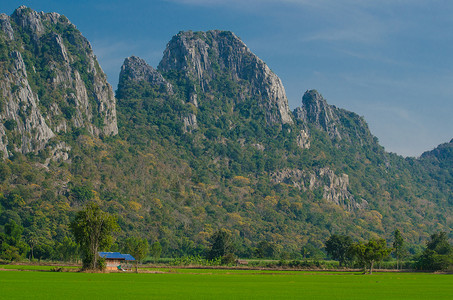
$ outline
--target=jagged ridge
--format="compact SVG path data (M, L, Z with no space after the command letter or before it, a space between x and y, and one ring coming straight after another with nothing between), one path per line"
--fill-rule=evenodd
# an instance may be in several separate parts
M113 92L92 51L90 44L67 18L56 13L38 13L22 5L9 17L3 13L0 18L0 41L2 47L0 71L5 75L0 79L1 95L3 100L0 117L8 126L0 127L0 149L5 157L16 151L23 153L36 152L45 148L51 139L60 133L68 133L77 128L85 128L94 135L117 135L116 107Z
M89 43L60 15L37 13L22 8L26 21L17 22L8 17L0 16L0 39L6 46L0 64L6 78L12 78L7 65L26 78L35 101L35 109L55 136L49 140L53 148L65 152L61 164L46 163L46 157L21 156L0 162L0 180L2 184L0 199L0 227L12 220L24 227L27 234L36 233L42 243L52 249L67 236L70 216L89 200L99 201L106 211L118 214L123 238L132 234L161 241L165 255L201 254L213 231L221 227L229 229L238 242L240 255L250 256L259 241L265 240L278 244L281 249L297 256L302 245L321 247L331 233L351 234L356 240L379 236L386 237L397 227L415 244L434 231L451 228L451 178L437 171L446 171L426 160L405 159L384 152L370 132L364 120L355 114L332 106L315 91L304 93L301 106L291 115L280 79L232 33L219 31L180 33L171 40L157 71L135 56L126 59L120 75L117 104L120 135L114 139L99 139L97 135L103 128L98 122L104 118L95 104L87 112L81 103L94 104L90 96L96 95L95 81L103 76L89 49ZM3 118L8 141L13 141L23 121L33 109L33 105L19 102L21 111L13 114L20 125ZM88 95L88 101L73 87L76 70ZM21 86L13 88L7 80L8 98L4 100L12 103ZM52 67L43 71L31 54ZM20 52L9 39L23 43L25 50ZM54 23L44 20L44 16L56 19ZM65 141L56 146L52 139ZM91 119L85 114L91 110Z
M247 101L251 98L264 110L267 123L272 124L278 123L289 124L293 123L285 91L280 79L274 74L264 62L251 52L239 38L231 32L214 30L206 32L181 32L168 43L162 60L157 69L165 74L171 72L181 72L192 82L190 87L192 94L198 91L208 93L216 92L217 85L211 84L216 80L222 81L231 80L240 84L235 96L236 102Z

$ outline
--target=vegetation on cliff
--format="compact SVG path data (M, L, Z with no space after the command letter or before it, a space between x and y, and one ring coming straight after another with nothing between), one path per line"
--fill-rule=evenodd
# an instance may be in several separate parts
M10 39L5 21L0 24L0 71L6 76L20 53L27 70L29 87L46 125L55 134L41 141L41 146L21 149L21 141L45 127L38 122L23 128L24 120L11 113L1 112L5 160L0 162L0 229L2 241L2 258L21 257L74 259L68 254L75 246L68 226L79 210L90 201L95 201L103 210L115 215L121 230L112 249L123 248L122 241L131 236L147 240L150 245L159 243L163 257L206 254L215 232L228 232L237 256L248 257L261 255L294 258L318 254L331 234L349 235L356 242L381 238L392 240L392 233L398 228L413 247L408 250L413 253L420 252L426 239L434 232L452 230L452 188L451 147L447 144L419 158L405 158L386 152L370 132L364 119L354 113L329 105L319 92L312 90L305 93L300 107L290 113L283 86L279 78L232 33L219 31L199 32L180 32L170 41L157 71L137 57L127 58L121 71L116 106L112 104L105 78L86 41L65 17L51 14L37 15L50 18L36 42L33 37L37 29L20 29L15 17L1 17L13 27L14 40ZM65 69L58 65L46 70L65 55L43 37L60 38L69 58L70 76L58 84L53 84ZM21 103L17 114L28 109L26 104L19 101L21 87L15 87L8 82L3 85L2 107L13 107L11 103ZM79 93L71 90L71 85L87 92L87 110L82 110ZM16 14L36 16L36 12L22 8Z

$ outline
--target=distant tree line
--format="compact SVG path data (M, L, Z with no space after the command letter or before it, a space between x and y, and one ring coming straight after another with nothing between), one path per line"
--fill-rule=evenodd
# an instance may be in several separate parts
M150 245L147 239L134 236L115 242L114 235L119 229L117 218L101 210L100 206L94 202L89 202L76 215L70 225L73 237L66 237L54 247L43 247L35 235L29 232L24 236L24 229L13 220L5 225L4 232L0 232L0 259L7 261L17 261L26 258L65 261L76 261L81 258L85 269L103 269L104 263L97 253L108 250L123 251L132 255L136 258L136 272L138 268L138 263L150 256L155 263L162 254L163 248L160 242L156 241ZM373 238L366 242L354 242L351 236L334 234L326 241L324 249L308 244L302 247L298 256L292 256L283 250L281 246L275 243L262 240L245 255L240 252L237 241L230 230L221 228L210 235L209 244L192 257L204 257L206 263L210 261L216 264L234 264L238 257L247 258L278 259L294 259L286 265L297 267L309 266L311 264L297 262L297 258L305 260L310 258L316 261L320 259L330 258L338 261L340 268L345 267L363 268L364 273L372 273L375 267L392 254L396 262L396 268L400 269L404 260L408 258L408 249L404 237L398 229L393 232L393 242L391 247L387 246L387 242L381 238ZM431 235L423 252L412 256L410 268L421 270L451 270L453 266L453 247L448 240L447 232L438 232Z
M339 261L340 267L350 267L359 266L363 267L364 272L372 273L373 267L393 253L397 263L396 268L400 270L400 263L402 259L407 258L408 254L404 239L400 231L396 229L393 235L394 240L391 248L387 246L385 239L370 239L367 243L353 242L351 237L344 235L333 235L326 241L325 246L326 253L333 259ZM440 270L448 270L453 268L453 247L448 241L448 237L446 232L439 232L431 235L429 240L426 245L426 249L420 254L414 255L412 269L437 271Z

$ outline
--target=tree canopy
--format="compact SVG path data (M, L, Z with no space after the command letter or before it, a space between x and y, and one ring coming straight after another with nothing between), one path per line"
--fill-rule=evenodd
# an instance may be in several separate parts
M372 274L374 265L374 264L380 261L386 257L391 253L392 249L387 247L386 241L383 239L372 239L365 244L361 243L353 243L351 246L352 253L358 258L359 262L363 265L365 273L366 273L368 268L369 274Z
M83 268L86 269L95 269L99 268L98 263L98 251L108 249L112 244L114 240L112 234L119 229L116 218L108 213L101 210L98 204L91 202L85 206L85 208L77 213L75 218L71 223L71 229L75 237L76 241L80 246L82 254Z
M127 239L126 238L125 244L124 251L130 254L136 259L135 263L135 267L137 273L138 271L138 262L140 262L147 256L149 248L149 245L147 240L136 237L131 237Z
M424 270L445 270L453 266L453 246L448 243L448 237L446 232L439 232L431 235L430 239L427 243L427 247L417 260L417 268Z
M332 258L339 261L341 267L348 261L352 259L350 248L352 244L352 238L348 236L342 235L338 235L334 234L326 241L325 245L325 249L328 255Z
M209 259L213 259L221 257L223 257L229 254L233 254L234 250L234 248L231 233L228 231L224 229L220 229L212 235L211 240L211 247L209 251L208 250L207 258Z
M407 252L405 248L404 247L404 239L399 229L396 229L394 232L393 253L394 252L397 262L397 269L399 269L399 262L401 258L405 256Z

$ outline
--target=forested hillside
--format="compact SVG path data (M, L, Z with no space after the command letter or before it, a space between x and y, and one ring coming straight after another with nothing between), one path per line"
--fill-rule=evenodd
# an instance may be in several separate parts
M328 104L318 91L310 90L303 94L300 107L290 112L283 84L276 74L233 33L224 31L180 32L169 41L157 70L138 57L126 58L120 72L116 99L87 41L64 16L36 12L22 6L12 16L0 15L1 148L4 157L0 165L0 236L2 257L33 255L42 258L68 259L74 246L68 225L77 210L90 201L96 201L105 210L117 216L121 231L116 239L120 245L126 236L138 236L163 245L163 256L202 254L214 232L220 228L228 229L235 239L237 255L249 258L260 241L272 243L277 253L298 257L302 248L321 249L330 234L347 234L358 240L380 237L389 239L397 227L417 250L431 233L441 230L450 232L452 227L453 175L451 142L417 158L405 158L386 152L369 130L365 120L356 114Z

